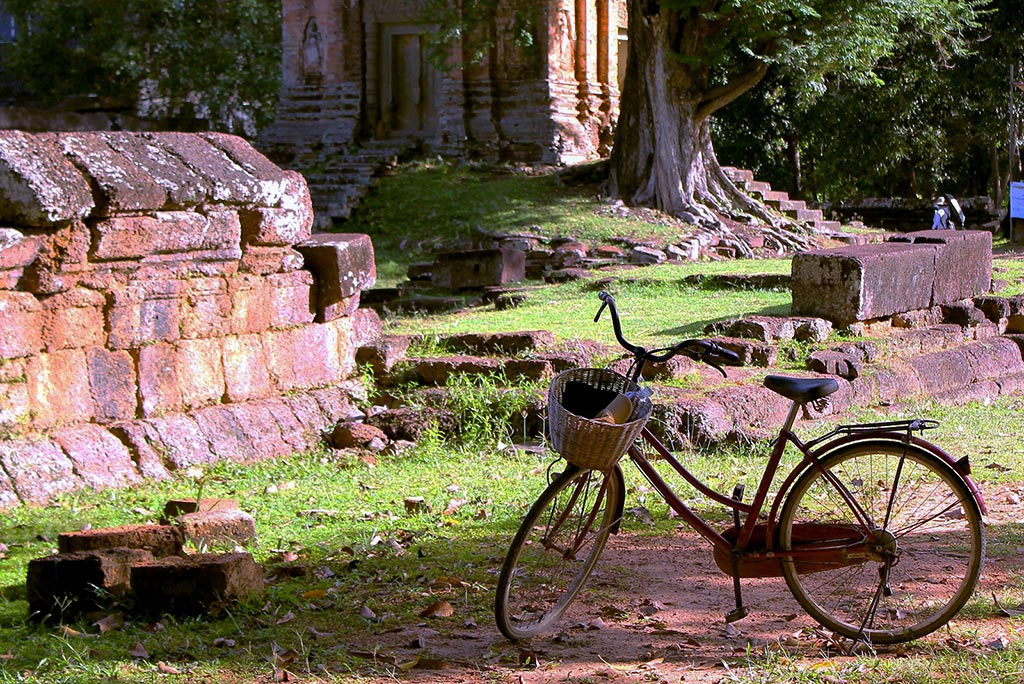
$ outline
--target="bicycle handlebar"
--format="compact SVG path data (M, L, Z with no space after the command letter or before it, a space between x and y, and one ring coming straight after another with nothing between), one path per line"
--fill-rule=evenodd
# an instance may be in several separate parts
M681 353L697 361L707 364L726 376L723 366L737 364L740 358L737 354L711 341L695 339L684 340L671 347L649 350L626 340L622 332L620 319L614 298L609 292L601 291L598 295L602 303L593 321L598 322L605 309L610 311L614 333L618 343L638 361L664 362Z

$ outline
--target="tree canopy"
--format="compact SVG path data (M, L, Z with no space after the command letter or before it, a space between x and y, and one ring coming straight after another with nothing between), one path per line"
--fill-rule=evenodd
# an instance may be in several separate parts
M927 33L906 34L893 53L878 61L873 70L877 78L858 82L838 72L824 80L816 93L801 87L800 74L787 71L784 64L774 64L761 87L743 97L715 121L717 148L723 159L755 170L759 177L811 198L844 199L860 196L934 196L942 191L962 195L1004 195L1007 174L1010 66L1024 64L1024 19L1015 0L993 0L959 38L961 50L950 50L946 43Z
M760 83L775 65L791 76L788 98L794 104L828 91L830 80L841 74L845 83L862 85L881 82L879 63L913 41L926 39L946 54L959 54L967 47L966 32L973 27L983 0L660 0L629 0L629 58L612 160L612 186L615 192L633 203L646 204L713 225L723 216L744 214L774 225L781 223L758 203L743 195L721 170L712 141L711 116Z
M58 0L2 0L5 9L14 17L19 31L15 43L4 47L3 64L9 75L43 104L52 105L72 96L90 95L111 98L146 115L185 122L194 119L207 120L210 127L248 133L272 119L280 80L280 0Z

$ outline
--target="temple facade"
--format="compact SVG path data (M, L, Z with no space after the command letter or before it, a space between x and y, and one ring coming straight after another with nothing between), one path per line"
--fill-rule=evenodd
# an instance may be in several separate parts
M535 0L527 13L499 12L490 28L491 42L481 60L470 59L471 44L452 43L448 48L446 66L431 58L431 34L437 28L427 23L418 0L283 0L283 82L276 122L262 134L261 147L280 162L306 149L346 147L378 141L415 141L438 151L493 159L560 164L593 158L608 151L618 108L621 77L625 63L625 0ZM513 40L514 31L527 31L532 41Z

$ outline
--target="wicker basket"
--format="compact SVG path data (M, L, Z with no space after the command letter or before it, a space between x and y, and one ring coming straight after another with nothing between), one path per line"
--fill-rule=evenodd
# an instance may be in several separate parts
M633 413L629 421L619 425L591 420L618 395L638 391L640 386L613 370L592 368L580 368L562 372L554 378L548 392L549 433L552 445L566 460L582 468L606 471L612 468L638 436L651 414L652 404L645 395L635 403Z

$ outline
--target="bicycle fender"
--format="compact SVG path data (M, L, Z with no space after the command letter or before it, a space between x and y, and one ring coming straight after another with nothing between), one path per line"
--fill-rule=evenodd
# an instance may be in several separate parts
M986 516L988 512L981 489L973 480L970 475L970 465L966 456L958 461L940 447L929 441L917 436L909 436L904 432L894 432L880 431L876 433L870 432L843 436L829 442L814 450L811 454L816 458L820 458L837 449L853 444L861 444L875 442L909 444L919 448L935 456L946 463L962 480L974 498L982 514ZM795 477L786 479L787 490L790 482L795 481ZM801 473L805 468L797 468Z

